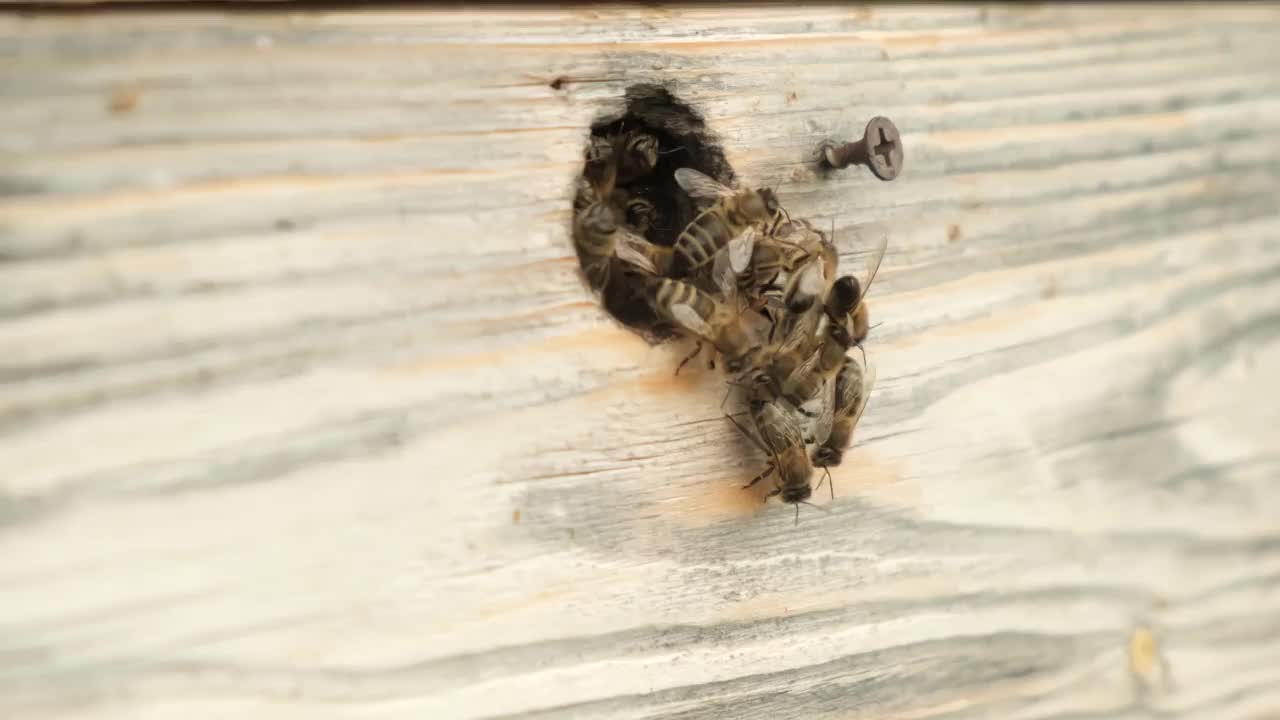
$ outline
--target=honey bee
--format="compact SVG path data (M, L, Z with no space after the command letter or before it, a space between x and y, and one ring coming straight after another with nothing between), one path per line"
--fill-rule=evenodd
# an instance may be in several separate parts
M849 446L855 429L869 400L876 378L875 366L871 364L862 365L847 356L823 404L823 412L815 422L813 438L816 446L812 454L813 465L824 469L837 466L841 463L845 449Z
M769 222L780 210L775 194L769 189L735 191L691 168L679 168L674 172L675 181L694 199L715 199L714 203L696 216L679 235L673 247L674 253L671 269L672 276L683 277L691 275L712 261L718 251L749 227Z
M739 374L752 367L761 349L759 344L736 315L709 295L688 283L672 279L655 277L650 279L650 297L656 312L693 336L696 341L696 349L679 364L676 372L700 353L704 342L713 346L725 359L725 369L732 374Z
M719 293L721 299L727 302L739 300L744 297L750 298L756 288L755 276L756 266L755 259L765 245L757 241L757 233L755 227L748 227L738 236L732 239L716 253L711 264L710 276L714 282L711 291Z
M803 433L799 421L779 403L766 384L754 382L749 391L748 411L755 433L748 431L731 416L726 416L748 439L771 458L765 469L744 487L750 487L775 472L779 475L774 490L769 496L780 495L782 501L796 505L796 520L798 524L799 504L807 502L812 493L810 481L814 470L805 448Z
M768 362L762 369L779 384L784 380L812 355L821 339L818 329L822 317L821 313L811 311L798 316L787 314L781 300L772 296L767 298L767 306L764 313L770 320L768 343L764 354ZM786 325L780 332L779 325Z
M625 184L644 177L651 173L657 164L659 155L659 140L652 135L636 129L611 135L594 135L590 138L585 154L587 176L598 181L602 179L610 166L619 184Z
M616 163L614 159L616 142L612 137L593 135L589 138L585 153L585 164L582 177L591 185L596 186L608 185L611 189L617 173Z
M590 186L590 192L579 187L579 198L585 194L594 197L574 218L573 237L582 270L593 290L600 291L609 281L615 257L648 274L660 274L660 263L665 263L663 249L619 224L618 210L612 199L612 189Z
M614 153L617 162L619 183L627 183L649 175L657 165L659 153L659 140L652 135L638 130L633 130L622 134L617 138Z
M810 310L818 305L817 300L826 296L838 263L838 255L833 244L803 220L793 221L788 218L784 223L771 225L757 245L757 251L752 260L751 273L744 274L740 292L748 295L750 308L763 311L772 321L770 341L779 333L784 338L807 333L806 350L811 351L817 347L816 325L818 317ZM784 272L786 277L780 287L776 280Z
M824 309L828 317L835 322L848 323L852 346L861 347L869 332L869 314L865 297L875 277L886 250L888 241L886 236L882 236L873 249L872 256L865 278L861 281L852 275L841 277L832 286L824 302Z
M638 234L645 235L656 225L657 211L653 203L642 197L633 196L626 201L624 208L626 222L633 227Z
M776 354L771 364L756 374L755 382L768 385L777 396L787 401L793 407L807 414L803 407L823 392L824 387L830 385L840 370L846 358L845 353L849 346L850 338L847 330L843 324L827 320L823 326L818 348L800 362L795 363L795 357L806 346L803 342L788 346L791 352Z

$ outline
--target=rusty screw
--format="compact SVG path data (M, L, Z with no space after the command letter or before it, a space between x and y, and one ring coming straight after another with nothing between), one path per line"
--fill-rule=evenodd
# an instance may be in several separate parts
M890 181L896 178L901 170L903 162L903 146L897 127L887 118L878 116L871 119L867 125L862 139L839 146L825 142L820 149L823 161L832 168L840 169L854 163L866 165L881 181Z

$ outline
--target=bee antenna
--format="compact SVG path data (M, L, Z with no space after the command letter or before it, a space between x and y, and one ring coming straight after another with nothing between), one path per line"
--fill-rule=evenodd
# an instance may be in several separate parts
M830 509L812 503L807 501L801 501L801 503L814 508L818 510L827 514L831 514ZM798 505L797 507L797 514L798 512Z
M829 467L824 467L825 480L828 482L830 494L831 494L831 500L834 501L834 483L830 473Z
M798 527L799 509L799 503L796 504L794 525Z

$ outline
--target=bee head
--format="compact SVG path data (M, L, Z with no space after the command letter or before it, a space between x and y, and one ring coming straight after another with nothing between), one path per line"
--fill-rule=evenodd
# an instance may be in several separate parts
M656 215L656 210L652 203L642 198L633 198L627 204L626 208L627 222L639 229L643 230L648 228L652 223Z
M824 446L820 446L813 452L813 464L818 467L832 467L840 464L843 452L835 448Z
M748 395L751 399L765 402L775 397L779 394L777 386L771 375L766 370L758 370L752 374L745 388Z
M785 488L781 493L781 501L788 503L801 503L807 501L812 494L812 490L809 483L803 485Z
M656 138L647 134L639 134L632 139L628 149L637 159L640 166L651 171L658 161L658 142Z
M830 303L832 314L837 315L842 315L852 311L859 301L861 291L859 281L853 275L847 275L838 279L832 286Z

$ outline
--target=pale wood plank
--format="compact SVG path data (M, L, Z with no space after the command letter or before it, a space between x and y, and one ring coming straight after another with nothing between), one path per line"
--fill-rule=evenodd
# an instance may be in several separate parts
M1280 11L1268 6L1109 6L325 11L58 14L0 17L0 540L0 712L7 717L542 717L1271 718L1280 704L1280 495L1277 491L1280 232ZM569 196L587 124L618 106L628 83L663 81L706 113L743 181L776 185L792 212L836 226L845 265L856 268L863 236L887 231L891 249L875 288L877 391L827 514L792 515L737 488L760 464L720 417L721 384L710 374L670 377L682 347L650 347L604 318L578 280L567 233ZM872 113L890 115L904 132L908 170L890 185L853 170L822 178L804 161L819 139L853 137ZM1127 652L1139 622L1152 627L1170 677L1136 673Z

